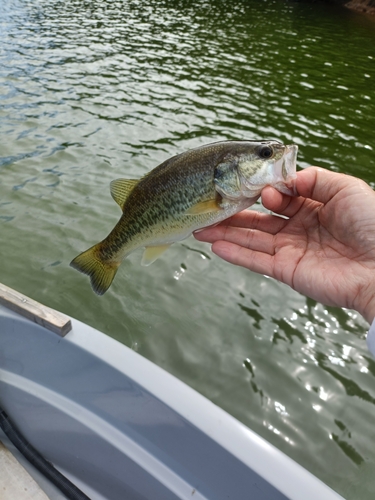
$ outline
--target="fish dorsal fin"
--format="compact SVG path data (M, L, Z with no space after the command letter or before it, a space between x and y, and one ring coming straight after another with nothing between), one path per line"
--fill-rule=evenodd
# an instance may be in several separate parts
M185 215L196 215L215 212L221 211L222 209L218 203L218 199L211 199L211 200L200 202L190 207L185 213Z
M119 206L123 209L126 200L134 188L139 182L139 180L125 179L122 178L114 180L110 183L110 191L113 198Z
M142 266L148 266L158 259L161 254L169 248L170 244L165 244L167 245L163 245L146 247L143 256L141 263Z

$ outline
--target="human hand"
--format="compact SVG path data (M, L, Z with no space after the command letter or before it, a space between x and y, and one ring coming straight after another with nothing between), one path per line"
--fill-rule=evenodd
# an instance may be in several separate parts
M272 277L287 284L297 291L327 305L350 308L358 311L371 323L375 316L375 194L369 185L357 178L332 172L318 167L311 167L297 173L296 187L299 197L289 197L268 186L262 192L263 206L281 216L246 210L214 227L208 228L194 234L197 240L212 243L212 251L226 261Z

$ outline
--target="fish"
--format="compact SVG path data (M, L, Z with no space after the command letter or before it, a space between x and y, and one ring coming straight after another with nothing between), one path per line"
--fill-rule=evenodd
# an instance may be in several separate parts
M142 262L144 266L150 265L173 243L187 238L195 231L217 224L254 204L260 196L262 189L268 184L281 192L293 196L297 195L295 188L297 145L286 145L274 140L237 140L210 143L181 153L168 159L153 169L140 179L116 179L110 183L110 193L122 210L121 218L106 238L74 258L69 264L75 269L89 276L92 288L96 294L102 295L108 290L123 259L138 248L145 247Z

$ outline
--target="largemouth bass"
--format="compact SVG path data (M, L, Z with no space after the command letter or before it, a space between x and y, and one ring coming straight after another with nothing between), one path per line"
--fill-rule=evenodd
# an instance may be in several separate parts
M187 238L193 231L215 224L251 206L259 198L262 188L269 184L282 192L291 195L295 195L294 180L296 176L296 159L298 147L294 145L286 146L277 141L263 141L224 141L205 145L170 158L155 168L139 180L120 179L112 181L110 187L112 196L122 209L123 213L118 223L104 240L77 256L70 265L79 271L90 276L93 290L100 295L104 294L110 286L123 259L137 248L145 247L142 264L148 265L155 261L172 243Z

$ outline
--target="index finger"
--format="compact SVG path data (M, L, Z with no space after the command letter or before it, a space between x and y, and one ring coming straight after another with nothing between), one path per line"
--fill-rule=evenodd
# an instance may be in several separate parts
M288 217L293 217L298 211L301 207L305 199L301 197L292 197L288 195L282 193L278 191L274 188L270 186L266 186L262 191L261 196L263 206L274 213L282 215Z

